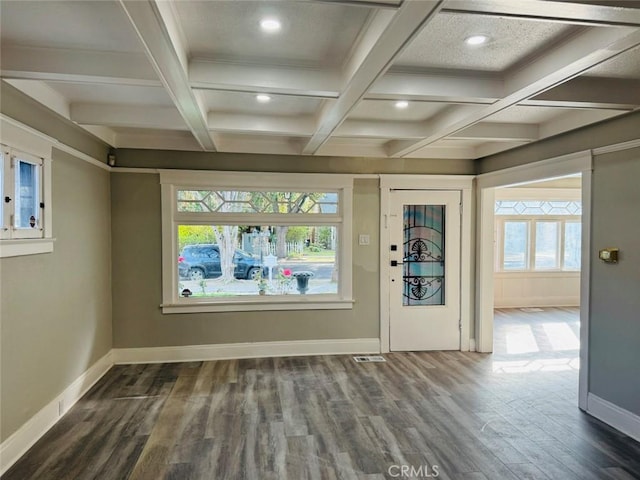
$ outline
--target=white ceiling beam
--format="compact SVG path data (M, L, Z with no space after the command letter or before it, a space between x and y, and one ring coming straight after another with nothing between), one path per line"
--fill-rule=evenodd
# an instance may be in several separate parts
M152 0L120 0L120 4L130 21L145 49L148 58L187 126L203 149L215 151L216 147L208 131L206 117L203 113L196 97L189 84L188 76L183 64L185 52L179 47L180 40L172 38L169 27L163 17L167 16L167 12L158 7L157 2Z
M322 145L318 150L317 155L324 156L362 157L373 158L386 158L386 152L382 145L370 145L354 143L352 144L347 143L333 144L331 140Z
M401 72L391 71L383 75L372 87L366 95L365 99L378 99L395 100L400 99L442 102L477 103L491 103L501 96L503 91L503 82L499 76L463 71L405 73Z
M2 46L2 76L8 80L14 79L161 87L161 82L143 54L12 46ZM319 71L307 68L239 65L196 59L190 62L190 82L192 87L200 89L258 92L328 98L338 98L340 75L334 71ZM400 98L417 101L482 104L491 104L502 95L503 83L499 77L457 71L411 73L389 72L380 78L366 95L365 99L380 100L394 100ZM636 80L593 77L579 77L522 103L526 105L578 108L632 109L640 105L640 82Z
M208 117L209 129L216 132L247 134L308 137L313 134L315 123L313 116L300 117L218 113L210 112ZM346 120L335 131L333 137L340 138L348 138L419 139L423 137L424 129L424 122L375 121L366 120ZM539 139L538 125L532 124L502 123L478 123L452 136L457 139L483 139L489 141L513 141L517 140L530 141Z
M424 129L423 122L409 122L387 121L381 120L377 121L371 120L358 120L346 119L334 132L333 137L370 138L381 138L390 139L405 138L407 139L414 138L418 139L423 137L424 133Z
M236 135L216 134L216 141L220 146L221 151L233 153L248 153L267 154L290 155L298 155L300 150L300 146L297 141L284 137L279 137L275 136L264 138L257 137Z
M149 64L144 54L81 50L16 46L3 46L1 52L2 58L1 71L2 77L6 78L48 81L61 81L79 83L91 83L148 86L162 86L156 74Z
M378 0L302 0L311 2L332 4L347 5L359 7L373 7L377 8L398 9L401 0L392 1Z
M471 126L454 134L448 138L475 140L481 139L488 141L534 141L539 139L539 128L537 124L510 123L500 123L482 122Z
M524 102L525 105L546 106L558 106L572 108L591 108L631 110L640 106L640 80L593 77L578 77L544 92Z
M467 115L463 114L470 106L458 107L452 111L446 111L427 123L425 138L417 142L397 142L389 146L389 155L394 156L404 156L424 146L451 135L511 106L535 96L578 75L607 60L640 44L640 30L624 27L614 28L592 28L572 37L549 51L549 53L533 61L516 71L505 76L505 97L488 106L481 107Z
M120 127L148 128L174 130L186 129L184 122L178 111L173 107L144 107L128 105L100 104L92 103L72 103L70 111L70 120L82 125L98 125Z
M422 101L467 104L491 104L503 96L504 87L503 81L499 76L463 71L449 71L445 72L418 72L414 73L388 72L378 81L366 95L366 100L391 100L404 99L414 101ZM597 77L577 77L521 103L525 105L573 108L597 108L630 110L640 105L640 81L633 79L624 79Z
M293 136L312 136L315 125L315 119L311 116L302 117L286 116L275 116L219 113L213 112L209 112L208 117L209 130L217 132L240 133Z
M67 99L62 95L44 82L39 81L16 79L2 79L25 94L65 118L70 119L70 105Z
M474 159L476 159L491 155L527 144L530 142L522 141L520 142L488 142L478 146L474 150Z
M195 58L190 61L189 68L189 75L190 83L193 88L215 90L259 92L279 94L313 96L318 97L337 98L340 86L340 77L337 71L309 69L311 68L239 64L235 64Z
M614 25L623 26L640 26L640 9L615 6L609 6L597 5L590 1L554 2L538 0L517 1L511 0L456 0L445 5L443 11L455 13L468 13L504 17L508 17L583 25L598 26Z
M104 126L88 125L79 125L84 129L93 135L102 140L109 145L115 147L117 143L117 136L116 132L112 129L108 127Z
M555 135L614 117L623 113L615 110L589 110L585 111L569 111L558 116L540 125L541 138L543 138Z
M148 149L163 150L201 151L201 147L197 142L193 135L188 131L176 131L168 133L164 133L161 135L156 132L151 133L149 132L138 131L134 132L120 132L116 134L116 148Z
M344 120L378 78L383 75L397 57L414 37L437 13L441 9L442 1L425 1L405 1L395 13L382 33L374 40L368 35L362 35L356 49L351 56L353 66L347 65L344 72L353 72L337 100L328 100L319 117L318 128L303 150L304 154L314 154ZM381 22L373 21L370 25L371 29L378 30Z
M372 53L372 49L383 35L385 31L391 24L397 14L396 12L380 10L376 10L368 16L366 23L360 30L347 55L343 62L341 81L342 85L348 85L352 80L367 58Z
M451 145L445 146L429 145L408 155L406 158L428 158L451 159L475 159L475 148L468 146L455 146Z

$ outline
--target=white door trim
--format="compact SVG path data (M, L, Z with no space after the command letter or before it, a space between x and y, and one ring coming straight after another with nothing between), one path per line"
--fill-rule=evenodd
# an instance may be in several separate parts
M573 174L582 173L582 200L584 208L582 214L582 257L580 313L581 326L580 331L580 345L579 407L586 411L588 388L588 355L589 311L591 204L592 152L588 150L485 174L477 175L477 190L477 239L478 245L476 261L476 339L477 351L490 353L493 349L494 249L494 218L495 188L509 186Z
M456 190L461 192L462 204L463 208L461 222L461 270L460 274L461 284L461 303L460 307L461 321L461 351L470 351L470 328L474 315L472 296L472 283L475 240L472 236L473 186L474 175L380 175L380 306L380 344L382 353L390 352L389 333L390 319L389 290L390 266L388 221L390 194L390 190Z

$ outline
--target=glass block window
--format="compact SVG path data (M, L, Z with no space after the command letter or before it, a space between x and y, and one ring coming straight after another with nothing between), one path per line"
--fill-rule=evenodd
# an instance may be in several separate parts
M223 190L177 190L177 204L178 212L210 213L293 213L316 214L336 214L338 209L338 192L297 192L263 191Z
M541 216L545 215L556 216L567 216L582 215L582 210L581 201L549 201L535 200L525 201L503 200L497 200L495 207L495 214L508 216Z

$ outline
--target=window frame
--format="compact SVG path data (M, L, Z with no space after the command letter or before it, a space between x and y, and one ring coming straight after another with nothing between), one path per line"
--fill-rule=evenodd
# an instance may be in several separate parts
M161 189L162 233L162 282L163 294L161 308L164 314L230 311L327 309L352 309L354 301L352 295L352 216L353 176L338 174L305 174L170 170L159 170ZM337 294L298 295L274 295L260 296L260 294L216 299L208 298L183 298L178 295L178 237L177 233L178 225L308 225L312 226L333 225L338 226L338 256L339 281ZM178 212L177 191L188 189L210 189L268 191L300 191L303 184L305 191L320 192L334 192L338 194L338 210L337 214L277 213L191 212Z
M497 251L495 256L496 260L495 271L499 273L521 273L525 272L532 273L566 272L579 272L581 269L575 269L565 268L565 227L566 223L581 223L581 215L565 215L561 216L555 215L496 215L496 245ZM528 231L526 263L526 268L522 269L504 269L505 224L508 222L524 222L528 224ZM535 268L536 238L536 226L538 222L555 222L559 223L558 234L557 265L555 268Z
M0 215L0 258L34 254L48 253L53 251L52 224L51 162L51 157L31 154L3 143L0 146L2 150L2 193ZM37 166L38 177L37 190L38 195L37 206L38 210L38 228L19 228L15 226L17 198L16 171L18 160ZM12 199L9 203L5 202L5 195Z

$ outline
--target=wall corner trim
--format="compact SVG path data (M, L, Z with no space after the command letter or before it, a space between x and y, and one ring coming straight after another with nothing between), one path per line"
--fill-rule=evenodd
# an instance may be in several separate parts
M53 427L66 412L97 382L102 378L113 365L112 355L113 349L97 361L58 395L54 398L0 445L0 475L2 475L44 435L49 429Z
M19 121L0 112L0 120L8 125L16 128L28 135L30 135L48 144L53 148L56 148L106 171L111 171L111 167L105 163L70 146ZM28 147L22 147L19 145L11 145L28 152L29 151ZM51 152L47 157L51 158Z
M591 393L588 395L586 412L596 418L613 427L637 441L640 441L640 416L634 414L618 406Z
M350 354L380 353L380 338L356 338L348 339L310 340L220 344L135 348L113 349L113 360L115 364L156 363L164 363L190 361L203 361L232 359L321 355Z
M634 140L610 145L593 149L593 155L601 155L630 149L640 147L640 139L636 139Z
M550 179L564 176L592 169L592 154L591 150L585 150L547 159L480 174L477 177L477 187L481 189L486 188L511 186L530 182L542 179Z

